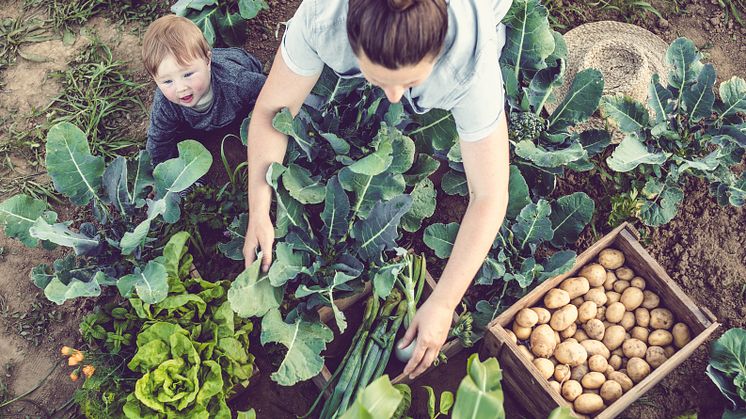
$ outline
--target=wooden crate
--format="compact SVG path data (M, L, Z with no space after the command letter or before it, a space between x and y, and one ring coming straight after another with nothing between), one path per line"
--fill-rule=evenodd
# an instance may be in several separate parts
M452 339L444 344L441 350L448 358L456 355L464 348L459 339ZM313 378L312 380L320 390L324 388L332 376L332 368L325 364L320 374ZM436 282L426 270L426 285L420 302L424 302L436 285ZM365 294L361 294L351 297L354 301L348 302L343 306L338 304L343 311L366 297L370 292L370 285L367 285ZM392 384L397 384L401 383L408 384L412 381L407 375L403 374L403 366L401 372L391 379ZM330 308L325 307L330 313L321 319L326 318L325 323L333 319ZM437 366L431 365L428 369L421 374L418 378L422 377ZM458 321L459 315L454 312L452 323L454 326ZM331 388L327 388L325 392L325 398L331 394ZM392 353L390 361L399 362ZM351 333L356 332L352 329ZM345 355L342 352L341 356Z
M697 307L694 303L667 274L664 270L639 243L639 233L630 225L625 223L612 231L578 256L573 268L565 274L547 280L492 321L485 336L485 350L491 355L497 357L503 370L503 382L509 393L534 417L546 417L557 406L573 406L552 389L533 364L518 352L518 346L510 340L506 332L519 310L541 304L545 294L549 289L557 287L564 279L574 276L586 264L594 262L598 253L609 246L622 251L626 258L625 264L646 280L646 287L660 295L661 306L668 308L674 314L676 321L686 323L690 329L692 340L659 367L653 370L649 375L621 397L595 416L602 419L614 418L690 356L697 347L704 343L719 325L709 309Z

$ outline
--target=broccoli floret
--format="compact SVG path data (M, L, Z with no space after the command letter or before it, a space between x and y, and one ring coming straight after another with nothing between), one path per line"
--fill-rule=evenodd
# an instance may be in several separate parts
M510 140L517 142L522 140L535 141L540 135L546 127L546 122L542 117L530 112L512 112L509 117L509 136Z

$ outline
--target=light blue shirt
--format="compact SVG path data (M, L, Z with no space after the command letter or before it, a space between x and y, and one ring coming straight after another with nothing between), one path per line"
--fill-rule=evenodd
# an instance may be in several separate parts
M504 110L504 94L499 63L499 57L505 38L505 27L499 23L510 8L512 0L449 0L448 5L448 28L442 52L437 59L431 74L425 82L406 91L404 96L416 113L424 113L434 108L452 111L461 140L474 141L484 138L496 129L501 115ZM342 77L362 77L358 60L349 43L346 27L348 0L304 0L287 26L280 49L284 61L292 71L301 76L311 76L319 74L325 64Z

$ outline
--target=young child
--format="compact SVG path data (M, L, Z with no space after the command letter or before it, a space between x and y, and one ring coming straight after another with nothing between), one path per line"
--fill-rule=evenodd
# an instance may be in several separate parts
M214 142L219 146L222 136L230 132L237 134L244 119L252 109L266 78L261 72L263 67L256 58L240 48L210 48L199 28L187 18L174 15L167 15L156 20L150 25L143 39L142 56L145 68L157 84L151 111L146 149L150 152L153 165L177 156L177 143L183 140L192 139L203 141L208 149L216 149Z

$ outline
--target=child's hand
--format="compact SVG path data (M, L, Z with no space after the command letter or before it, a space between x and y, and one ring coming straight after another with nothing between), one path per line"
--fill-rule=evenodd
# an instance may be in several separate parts
M265 273L268 271L272 261L272 249L274 238L274 227L268 213L263 216L249 216L248 228L247 228L243 250L246 270L256 259L256 255L260 249L262 252L262 259L261 270Z

